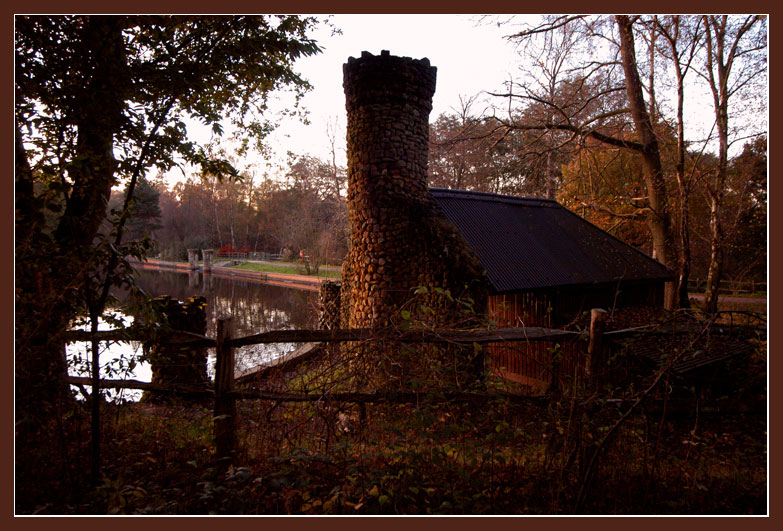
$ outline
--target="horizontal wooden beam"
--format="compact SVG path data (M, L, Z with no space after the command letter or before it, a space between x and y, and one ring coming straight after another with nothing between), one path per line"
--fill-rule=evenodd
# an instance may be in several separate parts
M416 329L402 330L397 328L317 330L276 330L233 339L228 342L231 347L273 343L322 343L356 341L389 341L407 343L450 343L459 344L486 343L510 341L569 341L587 338L585 333L536 327L488 330L473 329L467 330L428 330ZM131 328L95 332L95 336L98 341L159 341L194 348L211 348L217 344L214 339L196 334L178 331L163 331L153 328ZM69 342L78 341L91 341L91 332L78 330L65 332L65 340Z
M322 352L320 343L305 343L295 350L257 366L235 373L235 384L239 385L260 380L272 373L276 369L283 369L288 370L292 369L316 356L318 353Z
M502 342L551 341L549 342L584 340L588 339L588 333L536 327L484 330L475 329L465 330L435 330L384 328L374 329L298 330L284 330L270 331L229 340L231 348L257 344L284 343L324 343L378 341L399 342L403 343L480 344ZM155 328L130 327L126 329L116 329L96 332L96 340L101 341L152 341L193 348L214 348L217 342L212 338L182 331L165 331ZM649 325L628 329L605 332L606 337L614 339L641 334L669 334L694 330L693 326L669 326ZM93 338L89 331L74 330L65 332L64 338L66 342L89 341ZM722 325L710 333L726 333L733 327Z
M153 342L157 341L169 344L185 346L193 348L213 348L216 343L214 339L194 333L176 330L166 330L150 327L130 327L123 329L114 329L95 332L95 338L100 342L111 341L115 342L132 341L144 342L149 341ZM71 330L64 333L65 342L92 341L92 332L82 330Z
M441 343L464 344L501 342L510 341L570 341L588 338L584 333L535 327L526 328L510 328L491 330L448 330L428 330L416 329L402 330L394 328L370 329L304 330L283 330L266 332L231 340L229 344L233 347L265 343L294 342L316 342L323 343L352 341L356 342L369 341L385 341L407 343Z
M137 380L123 380L101 379L99 385L100 388L107 389L132 389L181 394L191 396L195 395L208 397L215 396L212 390L201 387L151 383ZM65 382L75 385L83 385L92 386L92 378L86 377L67 376Z

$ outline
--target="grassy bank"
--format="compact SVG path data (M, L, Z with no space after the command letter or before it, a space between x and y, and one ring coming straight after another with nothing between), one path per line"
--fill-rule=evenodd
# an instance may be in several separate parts
M278 264L270 264L250 262L244 262L236 266L231 267L235 269L273 273L300 275L306 275L305 269L299 264L288 264L284 263ZM341 272L337 270L326 269L322 268L317 275L307 275L308 276L315 276L322 278L341 279Z

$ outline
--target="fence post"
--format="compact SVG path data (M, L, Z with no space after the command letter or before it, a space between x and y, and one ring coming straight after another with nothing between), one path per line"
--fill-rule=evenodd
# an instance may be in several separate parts
M587 382L589 390L595 390L598 385L598 371L600 370L602 363L601 349L603 341L603 334L608 314L606 310L598 308L593 308L591 312L590 331L585 370L587 375Z
M560 391L559 379L562 359L562 351L556 348L556 343L549 350L549 356L550 362L549 366L550 370L550 379L549 392L556 394Z
M233 461L236 448L236 406L235 399L228 394L234 390L234 360L233 349L225 343L231 339L231 318L219 318L217 322L216 357L215 390L214 423L216 450L216 457L221 468L227 468Z

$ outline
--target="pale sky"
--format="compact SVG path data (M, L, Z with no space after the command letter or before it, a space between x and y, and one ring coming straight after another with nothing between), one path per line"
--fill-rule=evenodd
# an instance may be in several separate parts
M459 96L469 97L486 90L500 89L511 73L516 71L519 60L513 46L502 38L513 30L508 27L497 28L497 24L479 24L476 16L466 15L332 15L331 21L343 34L332 36L327 28L314 35L323 49L321 54L298 60L295 68L315 87L305 97L302 102L309 112L310 125L305 126L290 118L270 137L269 142L282 162L288 150L298 154L308 154L330 161L329 143L326 134L327 122L336 120L338 125L338 164L345 165L345 99L342 86L342 66L350 56L359 57L364 50L377 55L388 49L392 55L411 57L417 59L427 57L437 69L437 81L430 120L434 121L440 114L459 107ZM245 162L258 164L257 175L263 172L263 162L250 156ZM183 177L176 169L171 176L176 180Z
M326 119L337 117L344 131L346 114L342 80L342 66L350 56L359 57L363 50L378 55L383 50L389 50L392 55L411 57L417 59L427 57L438 70L431 120L443 113L459 106L459 97L471 96L484 90L500 89L510 73L517 68L518 57L512 46L502 38L510 29L484 24L479 26L475 17L467 15L336 15L331 20L344 34L323 39L324 53L300 61L302 74L314 85L314 89L303 101L312 114L312 125L306 128L298 128L292 137L300 141L300 133L310 139L305 147L326 156L328 144L325 137Z
M332 15L330 20L343 34L332 36L328 27L312 35L323 49L322 53L296 61L296 70L314 86L301 103L309 112L310 125L306 126L288 117L267 140L275 155L275 165L285 164L287 150L299 155L309 154L327 161L331 160L330 147L326 132L328 122L336 122L338 127L338 164L345 165L345 100L342 85L342 66L350 56L359 57L364 50L377 55L388 49L392 55L411 57L417 59L427 57L437 69L437 79L430 121L434 121L440 115L460 108L460 97L468 98L484 91L500 91L511 76L520 82L519 67L522 61L514 46L503 37L515 32L517 24L537 19L538 15L515 15L511 24L497 25L496 20L510 20L510 16L493 16L482 21L478 15L416 14L364 15ZM693 140L704 138L709 134L714 118L711 100L704 87L692 87L686 93L686 135ZM249 168L260 179L266 171L272 177L275 170L256 155L249 155L239 166L240 171ZM480 98L471 111L475 116L485 110ZM178 169L169 174L170 183L184 178ZM208 133L199 135L194 127L197 139L204 142L209 138ZM739 141L733 148L738 151L742 146ZM277 107L287 107L285 99ZM758 128L767 129L764 121Z

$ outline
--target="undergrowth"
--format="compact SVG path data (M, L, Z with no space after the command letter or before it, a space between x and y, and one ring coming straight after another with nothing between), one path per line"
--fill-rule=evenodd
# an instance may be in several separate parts
M96 485L89 477L89 404L75 402L58 416L54 426L42 427L37 447L17 448L16 511L21 514L292 514L319 515L430 514L767 514L767 452L766 411L758 406L766 401L766 344L762 336L750 361L731 369L732 378L721 384L720 397L709 397L720 409L707 410L703 401L710 394L683 381L654 375L625 388L609 387L572 397L567 392L517 401L513 385L490 376L475 391L484 401L436 401L439 392L411 385L407 389L422 389L419 403L358 403L329 401L329 393L353 389L356 352L334 350L324 359L277 382L276 390L323 396L316 402L238 400L238 450L231 467L219 466L214 454L212 406L178 401L163 405L136 403L102 405L102 477ZM412 312L400 312L405 324L413 320ZM402 352L386 346L380 353L396 355ZM434 376L445 382L448 371Z
M82 462L65 475L39 471L36 491L17 490L17 513L89 514L576 514L762 514L766 512L766 436L764 415L697 416L693 414L675 416L641 410L621 425L609 443L599 448L599 442L623 412L620 407L598 402L582 407L565 399L544 405L514 405L500 401L482 406L461 404L367 405L363 418L357 408L330 404L273 404L261 402L240 402L239 454L228 471L219 471L214 460L210 409L190 406L107 405L105 429L103 481L96 488L89 485L86 444L68 450L71 463Z

